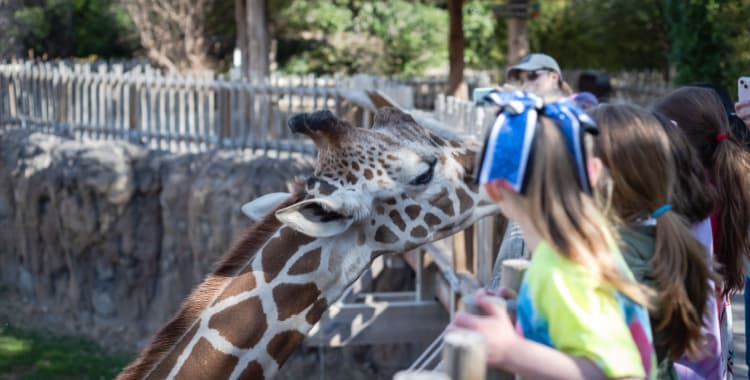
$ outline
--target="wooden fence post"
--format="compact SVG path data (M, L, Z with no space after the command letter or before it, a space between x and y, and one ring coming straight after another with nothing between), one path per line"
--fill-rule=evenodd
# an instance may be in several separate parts
M405 370L397 372L394 376L392 380L451 380L449 376L443 373L435 371L414 371Z
M485 380L486 364L486 355L484 339L480 334L474 331L462 329L456 329L445 334L445 345L443 349L442 360L444 372L453 380Z

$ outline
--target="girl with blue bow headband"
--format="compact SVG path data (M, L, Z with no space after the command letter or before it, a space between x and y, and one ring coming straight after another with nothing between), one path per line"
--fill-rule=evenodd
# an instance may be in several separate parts
M545 104L541 98L527 93L495 93L489 94L487 100L503 109L488 135L478 167L477 180L498 204L505 215L520 226L532 254L531 262L524 276L517 300L517 334L506 312L493 305L483 293L477 294L477 302L488 316L458 313L454 326L476 330L485 337L489 365L519 374L525 378L593 379L616 378L648 378L653 376L654 356L647 310L648 291L636 283L618 251L614 232L591 196L591 182L597 178L598 161L588 157L592 135L596 130L593 120L572 103L565 101Z

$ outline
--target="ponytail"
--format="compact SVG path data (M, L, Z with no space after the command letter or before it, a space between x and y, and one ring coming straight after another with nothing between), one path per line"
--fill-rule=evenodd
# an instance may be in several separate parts
M698 358L704 345L702 331L703 317L707 312L707 304L711 289L707 279L717 277L713 274L705 246L693 237L686 220L675 212L668 211L657 218L655 237L655 253L651 261L651 274L656 282L661 302L661 320L655 329L664 333L665 341L672 359L678 359L683 352L694 358Z
M710 173L715 185L718 201L716 212L718 223L718 239L714 243L714 247L718 261L724 265L718 269L724 280L723 294L727 295L742 290L745 279L745 266L742 258L750 259L750 153L744 150L730 137L717 142L717 146L712 158L712 167Z
M732 133L726 111L716 91L710 89L695 87L684 87L674 91L656 102L655 109L675 121L699 156L702 164L715 188L714 210L718 223L712 225L716 238L714 242L714 255L720 265L718 269L724 280L723 291L724 296L738 292L742 289L745 279L743 258L750 258L750 154L741 147Z

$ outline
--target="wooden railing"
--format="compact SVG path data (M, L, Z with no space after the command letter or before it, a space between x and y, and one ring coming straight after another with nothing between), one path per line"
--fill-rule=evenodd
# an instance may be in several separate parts
M410 88L375 78L360 76L348 78L290 76L274 76L266 83L253 83L218 79L212 74L197 76L164 75L146 66L136 66L126 72L123 65L64 64L26 64L0 65L0 123L13 123L32 128L67 133L86 138L124 138L154 149L177 151L199 151L216 148L305 153L314 153L314 146L305 138L291 134L285 123L292 114L320 109L329 109L356 125L367 126L371 120L365 89L376 89L408 105L411 98Z

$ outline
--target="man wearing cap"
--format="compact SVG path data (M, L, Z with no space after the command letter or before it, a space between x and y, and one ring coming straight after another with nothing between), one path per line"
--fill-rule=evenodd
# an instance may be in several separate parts
M509 68L506 72L506 82L519 87L523 91L531 92L541 95L559 93L560 96L569 96L572 92L571 88L563 81L561 71L559 66L555 59L548 55L540 53L533 53L525 56L515 65Z

